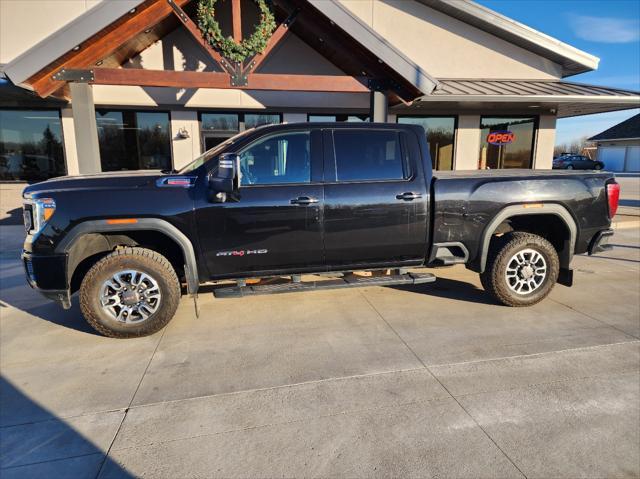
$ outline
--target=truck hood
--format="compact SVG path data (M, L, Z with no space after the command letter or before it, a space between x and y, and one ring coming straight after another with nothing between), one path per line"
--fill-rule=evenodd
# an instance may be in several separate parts
M68 176L58 177L28 186L23 192L23 197L28 198L35 194L39 195L43 193L85 189L91 190L104 189L121 189L142 187L154 182L165 174L157 170L147 170L145 171L126 171L110 172L90 175Z

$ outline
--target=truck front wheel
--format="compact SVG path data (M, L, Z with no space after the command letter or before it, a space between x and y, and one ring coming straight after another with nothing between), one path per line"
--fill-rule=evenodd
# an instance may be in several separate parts
M556 283L559 271L559 260L556 250L546 239L534 234L522 232L512 232L494 240L489 250L485 271L480 274L481 282L485 290L497 299L502 304L515 307L530 306L544 299L550 292Z
M148 249L136 247L127 247L116 250L96 263L88 272L82 281L79 295L82 314L91 326L105 336L120 338L140 337L152 334L163 328L174 316L181 295L179 282L174 269L169 261L159 253Z

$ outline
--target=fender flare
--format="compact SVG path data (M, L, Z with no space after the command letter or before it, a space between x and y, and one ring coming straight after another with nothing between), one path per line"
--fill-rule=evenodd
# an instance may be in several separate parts
M187 290L189 294L196 294L199 286L199 279L197 267L197 262L193 245L187 236L172 224L164 220L156 218L135 218L136 222L112 224L108 223L107 220L92 220L83 222L73 227L58 245L55 249L55 253L68 253L77 240L85 234L94 233L129 231L157 231L165 234L179 245L183 253L185 261L185 274L187 285Z
M513 205L502 208L487 226L483 233L479 249L480 253L479 270L480 274L485 271L491 237L493 233L502 222L511 217L547 214L555 215L561 219L570 233L569 245L565 252L560 259L561 267L568 268L574 254L577 235L577 226L573 217L565 207L559 204L549 203L543 203L543 207L534 209L526 204Z

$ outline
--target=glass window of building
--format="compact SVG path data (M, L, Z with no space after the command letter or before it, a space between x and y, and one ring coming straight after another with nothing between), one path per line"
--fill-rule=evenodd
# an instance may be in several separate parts
M516 117L512 118L498 117L481 117L481 144L479 160L479 169L531 168L533 155L536 124L536 117Z
M453 170L454 147L456 122L456 117L428 117L398 116L397 122L403 124L414 124L423 126L425 130L433 168L437 170Z
M282 118L281 114L275 113L231 113L209 112L200 113L201 132L203 151L207 151L239 132L248 129L264 125L282 123Z
M281 123L281 116L278 114L250 114L248 113L244 115L244 125L245 129L255 128L255 127L272 124L277 124Z
M397 132L380 130L375 131L367 130L335 130L333 133L337 181L365 181L388 180L400 180L408 177L408 169L401 152L400 139Z
M126 110L97 110L96 114L102 171L109 171L148 169L170 169L172 165L171 156L171 142L169 112L150 112Z
M369 120L368 115L348 114L331 115L315 114L308 114L308 122L368 122Z
M310 153L310 131L295 131L263 138L251 144L240 153L241 184L246 185L309 183L311 176Z
M65 165L61 124L59 110L27 110L1 109L0 114L0 180L7 181L40 181L56 176L64 175L66 171Z

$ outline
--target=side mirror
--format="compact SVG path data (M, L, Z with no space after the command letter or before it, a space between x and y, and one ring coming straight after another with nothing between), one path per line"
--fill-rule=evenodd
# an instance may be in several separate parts
M221 193L233 193L239 191L240 181L240 156L235 153L222 153L218 159L218 168L216 172L210 176L209 181L210 188L216 192Z

